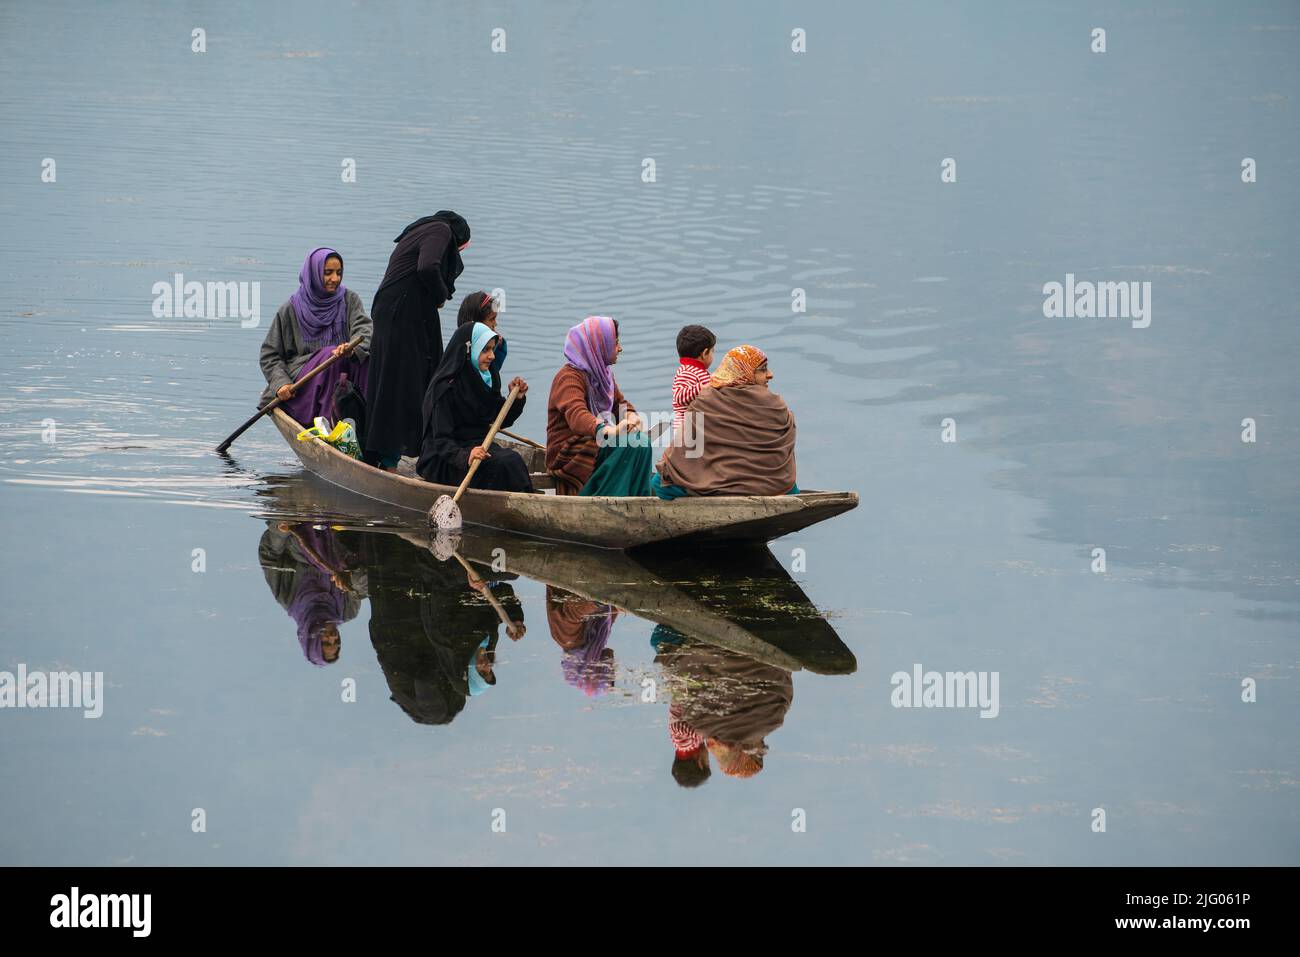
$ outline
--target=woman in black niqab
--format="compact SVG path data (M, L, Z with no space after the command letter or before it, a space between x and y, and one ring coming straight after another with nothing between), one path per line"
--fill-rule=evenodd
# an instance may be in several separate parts
M452 335L426 393L423 405L424 436L417 471L426 481L457 487L465 476L475 453L505 402L498 371L483 367L496 336L482 323L464 323ZM524 492L534 490L526 463L518 452L493 444L471 481L472 488ZM526 384L517 377L510 385L520 387L520 393L503 420L503 428L512 425L524 411Z
M373 332L366 403L365 461L383 468L394 468L402 455L419 456L422 436L421 401L443 352L439 310L455 292L454 282L464 269L460 253L470 243L470 228L465 219L455 212L445 210L410 223L395 240L396 245L372 305Z

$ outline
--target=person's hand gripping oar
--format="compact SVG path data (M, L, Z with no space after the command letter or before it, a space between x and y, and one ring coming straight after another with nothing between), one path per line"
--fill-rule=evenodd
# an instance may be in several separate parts
M507 634L511 639L517 641L523 636L524 630L523 622L513 622L509 617L507 612L493 593L487 583L459 553L453 549L452 554L465 569L469 577L469 584L476 591L483 595L495 610L502 624L506 626Z
M438 498L430 512L431 521L439 529L448 530L460 528L463 524L458 502L471 480L482 460L490 454L487 450L519 393L519 387L514 385L489 430L483 443L476 448L481 449L481 455L477 457L471 456L471 460L466 476L453 496L442 495Z
M357 335L344 346L337 347L333 355L291 385L290 397L317 374L324 371L340 359L351 355L355 349L363 340L363 336ZM277 396L244 423L215 448L217 453L224 454L233 442L262 417L280 406L285 400Z
M351 573L346 569L337 569L323 558L307 541L296 527L286 522L280 522L278 526L280 531L291 534L309 559L323 570L330 572L332 583L341 591L352 593L353 589Z

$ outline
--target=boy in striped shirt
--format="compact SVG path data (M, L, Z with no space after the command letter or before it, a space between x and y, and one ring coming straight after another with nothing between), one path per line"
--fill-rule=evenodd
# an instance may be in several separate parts
M713 360L716 338L710 330L700 325L687 325L679 331L676 340L680 363L672 383L673 430L674 440L679 441L682 434L685 410L703 388L708 386L710 381L709 369Z

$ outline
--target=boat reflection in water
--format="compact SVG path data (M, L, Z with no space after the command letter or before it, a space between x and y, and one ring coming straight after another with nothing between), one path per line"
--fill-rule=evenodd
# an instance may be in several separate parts
M370 636L394 701L417 723L449 724L471 699L497 685L494 656L502 636L519 641L526 633L523 608L511 583L522 577L544 584L547 627L560 652L563 680L593 697L613 689L617 672L612 637L618 619L628 613L656 624L651 639L667 703L673 779L686 788L704 783L715 766L730 777L751 777L762 770L767 736L781 726L793 702L792 672L804 669L822 674L851 674L857 666L853 654L768 549L756 545L694 556L627 553L559 544L473 527L452 535L399 526L366 525L365 505L307 475L273 480L266 493L272 519L260 550L275 597L293 614L297 594L299 606L322 609L312 620L355 617L360 597L370 598ZM302 587L272 577L286 565L286 555L301 568ZM375 514L369 519L391 523L392 517Z

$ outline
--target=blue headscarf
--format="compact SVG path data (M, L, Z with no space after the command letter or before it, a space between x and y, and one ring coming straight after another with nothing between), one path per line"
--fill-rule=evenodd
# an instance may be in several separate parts
M491 369L483 370L479 368L479 359L486 345L498 335L485 324L476 322L472 328L468 360L473 368L478 371L487 386L491 389L492 383Z
M478 696L493 686L481 676L476 667L477 650L486 648L492 636L488 636L475 648L470 660L467 674L469 696Z

